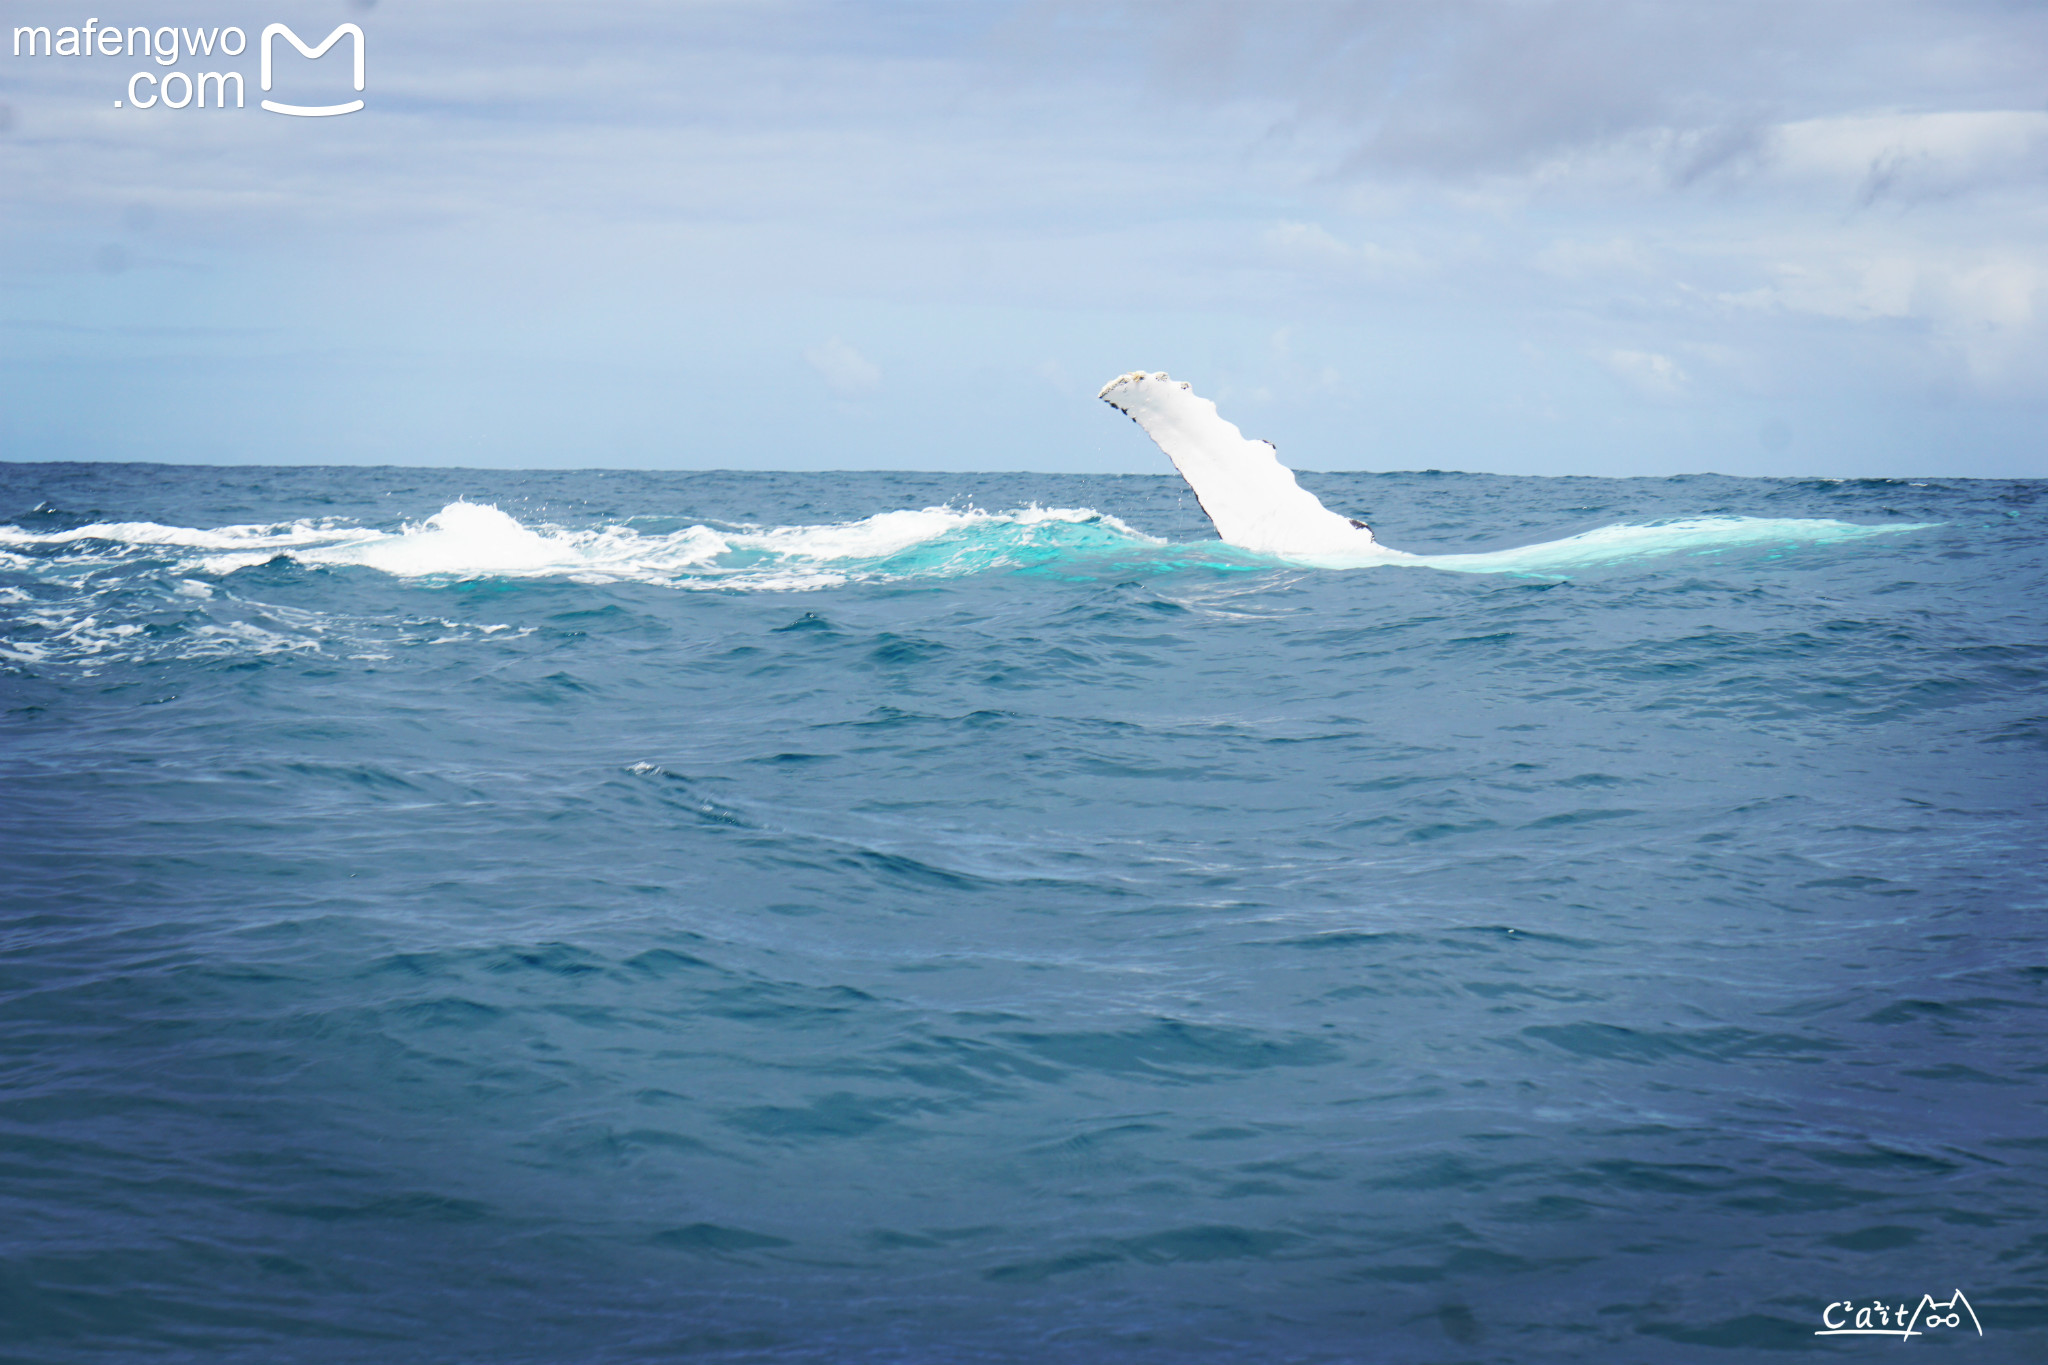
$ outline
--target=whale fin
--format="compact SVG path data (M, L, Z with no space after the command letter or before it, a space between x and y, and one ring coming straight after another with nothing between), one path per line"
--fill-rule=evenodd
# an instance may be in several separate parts
M1172 381L1167 374L1136 371L1117 377L1097 395L1136 421L1165 453L1186 480L1223 542L1263 554L1343 554L1374 546L1373 534L1363 523L1328 511L1313 494L1300 487L1293 472L1279 462L1273 443L1245 438L1237 427L1220 416L1213 402L1195 395L1188 383Z

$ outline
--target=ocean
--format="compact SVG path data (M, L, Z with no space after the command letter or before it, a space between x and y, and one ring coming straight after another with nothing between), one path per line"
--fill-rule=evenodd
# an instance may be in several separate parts
M1986 1363L2048 1357L2047 486L2039 482L1517 478L1448 473L1302 475L1325 503L1425 562L1337 571L1225 548L1178 477L533 471L0 464L0 1353L7 1362L1714 1362L1931 1350ZM1909 1311L1916 1338L1814 1334Z

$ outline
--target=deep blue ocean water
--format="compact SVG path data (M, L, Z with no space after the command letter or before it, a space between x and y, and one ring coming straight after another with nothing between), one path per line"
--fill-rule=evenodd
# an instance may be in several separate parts
M1928 1328L1905 1349L1973 1362L2048 1358L2048 839L2048 504L2042 483L1533 479L1449 474L1303 475L1325 499L1408 551L1496 552L1612 527L1716 519L1548 571L1309 570L1224 549L1176 477L555 473L0 464L0 1140L0 1358L10 1361L835 1362L1725 1361L1897 1353L1899 1338L1816 1338L1828 1306L1967 1296L1983 1328Z

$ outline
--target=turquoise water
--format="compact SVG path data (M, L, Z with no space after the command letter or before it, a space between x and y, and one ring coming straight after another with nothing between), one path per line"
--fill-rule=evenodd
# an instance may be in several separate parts
M1968 1294L1985 1335L1912 1346L2017 1361L2048 1351L2048 949L2042 880L2048 543L2041 483L1524 479L1448 474L1302 476L1329 504L1442 567L1316 570L1220 547L1177 478L658 474L18 465L0 467L0 1356L17 1361L1717 1361L1893 1350L1897 1339L1815 1338L1828 1304Z

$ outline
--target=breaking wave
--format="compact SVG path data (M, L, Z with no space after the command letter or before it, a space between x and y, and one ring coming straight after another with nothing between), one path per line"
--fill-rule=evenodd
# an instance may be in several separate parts
M1342 555L1260 555L1216 542L1171 545L1092 508L1028 508L1005 512L945 507L890 511L855 521L778 527L694 525L661 534L618 523L584 530L523 523L494 505L457 500L424 521L389 531L327 520L195 529L148 522L97 523L55 533L0 526L0 547L19 568L32 557L73 565L168 558L171 572L222 576L284 558L312 568L368 568L407 579L560 578L593 583L634 581L678 587L781 591L814 590L859 581L955 577L983 572L1061 566L1083 569L1091 559L1154 569L1200 562L1219 569L1412 567L1471 573L1549 575L1672 554L1698 554L1747 547L1814 545L1918 528L1925 523L1858 524L1826 519L1712 517L1607 526L1549 542L1482 553L1412 554L1372 543Z
M579 530L523 523L494 505L457 500L426 520L391 531L318 521L198 529L147 523L97 523L54 534L0 527L0 547L74 547L73 561L102 562L157 550L174 552L173 571L220 576L283 558L314 568L366 567L404 578L561 578L594 583L635 581L682 587L795 591L831 587L857 579L950 577L1128 546L1162 545L1111 516L1089 510L1033 507L1004 513L942 507L891 511L856 521L810 526L716 528L698 524L670 533L645 533L627 524Z

